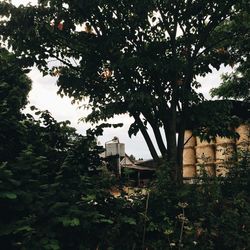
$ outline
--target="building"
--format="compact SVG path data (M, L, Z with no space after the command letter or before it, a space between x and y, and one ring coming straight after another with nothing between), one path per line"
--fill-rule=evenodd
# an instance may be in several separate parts
M141 160L137 161L130 158L125 152L125 144L120 142L118 138L114 137L113 139L105 143L105 150L100 156L104 159L109 170L114 173L120 178L126 180L130 185L140 187L146 186L153 178L155 174L156 169L156 165L151 161L153 160L145 161Z

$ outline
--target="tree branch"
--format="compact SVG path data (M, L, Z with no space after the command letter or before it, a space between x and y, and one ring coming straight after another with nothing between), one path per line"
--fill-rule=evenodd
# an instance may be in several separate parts
M148 133L146 128L142 122L139 116L139 114L135 113L132 114L135 120L138 125L141 132L145 140L150 151L151 155L155 161L159 161L159 157L152 142L150 137Z
M149 123L153 130L157 144L162 155L163 157L167 152L167 151L163 141L162 136L159 129L159 126L158 126L156 121L152 114L151 114L148 112L142 112L142 113L146 119Z
M211 31L217 27L219 23L222 23L225 19L229 17L231 15L226 15L226 13L232 5L231 1L230 4L227 5L223 8L225 9L218 8L218 12L220 9L220 13L216 12L212 17L211 15L211 20L210 20L208 25L204 28L200 35L201 39L198 42L193 53L193 58L196 57L201 47L208 38L210 35Z

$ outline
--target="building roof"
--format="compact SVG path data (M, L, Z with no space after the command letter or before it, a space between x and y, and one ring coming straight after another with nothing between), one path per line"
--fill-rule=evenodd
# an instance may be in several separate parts
M140 161L138 165L138 161L134 161L126 154L125 153L125 157L123 157L120 163L121 165L121 167L126 168L134 169L139 170L151 171L155 171L155 167L152 166L152 164L148 164L149 161L151 161L152 160L147 161Z

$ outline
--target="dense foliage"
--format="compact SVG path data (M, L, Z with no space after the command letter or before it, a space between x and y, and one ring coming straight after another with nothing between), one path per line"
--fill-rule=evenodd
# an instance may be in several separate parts
M1 130L0 137L0 161L4 161L8 160L13 159L22 148L22 137L24 133L23 127L21 123L22 115L20 110L24 107L27 101L27 95L31 87L31 82L25 74L21 67L19 60L16 60L15 56L9 53L4 49L0 49L0 98L1 102L0 109L0 126Z
M11 54L4 49L0 51L0 226L0 249L27 250L39 249L50 250L84 250L191 249L245 250L250 248L250 183L249 152L243 152L226 177L211 178L205 174L197 182L180 186L172 176L170 163L164 163L158 171L156 179L144 194L140 193L129 195L122 191L122 186L104 166L98 154L103 150L96 143L94 135L101 132L102 126L82 137L67 122L57 122L48 111L41 111L32 106L33 114L22 114L21 110L27 102L27 94L30 89L30 81L25 74L25 67L37 63L41 70L47 71L46 61L51 55L63 62L60 72L56 69L52 74L60 74L59 91L79 99L84 95L89 95L93 110L89 120L109 117L116 113L128 112L136 119L129 132L134 134L140 129L149 142L145 123L150 122L157 137L159 127L166 126L166 136L170 133L175 137L176 121L169 128L169 118L175 118L177 103L181 104L180 110L185 117L185 104L198 103L200 98L190 88L195 88L194 75L209 73L211 65L218 68L222 62L232 63L232 59L243 64L238 69L247 80L249 75L246 67L248 50L243 41L233 43L236 49L222 48L216 37L227 40L224 27L218 25L237 20L238 14L242 14L241 1L136 1L83 1L64 1L67 5L55 1L41 1L38 7L16 7L4 2L0 3L1 15L12 14L10 19L2 20L1 33L9 42L16 54ZM218 121L223 117L213 116L209 113L196 122L207 123L215 135ZM234 36L241 35L248 29L242 25L242 29L234 29ZM114 189L120 189L121 195L115 198L110 192ZM86 26L84 31L76 32L76 24L82 24ZM166 149L158 136L158 142L163 154ZM177 36L177 26L184 30L182 36ZM228 96L243 97L232 91ZM206 113L209 103L205 103L202 112ZM235 60L233 53L242 51ZM154 11L162 12L159 18ZM230 92L218 90L217 94ZM230 120L225 120L225 125L229 124ZM78 60L72 64L73 57Z
M250 36L249 32L245 32L244 39L240 39L232 37L233 42L228 42L227 46L232 47L235 52L234 58L237 58L236 64L233 59L230 64L232 68L234 68L233 72L229 74L225 74L223 77L223 81L219 87L212 90L212 95L217 96L224 98L243 99L249 102L250 91L249 93L250 87L250 72L249 68L250 56ZM235 30L239 29L239 26L244 29L249 30L250 26L250 17L249 12L244 12L239 14L237 18L231 23L226 25L224 29Z
M182 183L182 158L186 121L190 114L190 106L195 105L203 100L202 96L198 94L197 89L200 85L197 81L197 76L205 76L214 68L218 69L223 65L230 65L243 62L245 56L235 44L239 39L244 43L248 42L249 27L242 22L249 12L249 2L244 0L220 0L208 1L200 0L190 1L182 0L178 1L174 0L165 1L161 0L131 1L124 0L84 1L41 0L37 6L21 6L17 8L5 1L0 4L0 13L4 18L0 30L2 37L22 60L25 64L30 66L35 63L42 72L59 76L58 86L60 94L72 97L77 101L87 96L92 113L87 117L88 121L95 122L108 119L117 114L127 113L135 119L129 130L130 136L135 135L140 131L144 137L152 156L157 162L160 158L152 139L148 133L147 127L151 125L161 156L171 161L171 177ZM61 62L61 66L49 68L48 61L53 58ZM179 135L177 142L176 135L177 130ZM224 129L217 132L223 134Z
M55 174L51 174L48 161L45 157L36 155L31 148L24 150L13 164L2 164L0 170L0 190L1 210L0 242L3 249L90 249L191 249L242 249L248 249L250 245L250 213L249 188L250 184L249 167L249 161L244 160L236 166L228 178L220 179L210 179L205 176L202 183L184 185L180 188L168 178L167 168L163 167L159 172L158 178L146 195L139 194L115 198L109 194L110 186L114 181L108 174L103 172L98 174L88 170L94 153L90 146L89 142L86 138L70 150L64 162L58 169ZM84 145L90 149L83 150L79 150L78 145ZM82 152L81 162L77 161Z
M73 128L69 127L69 122L57 122L48 111L40 111L31 106L34 115L21 113L21 109L25 105L30 83L25 73L15 56L3 50L1 55L6 59L1 68L3 72L6 67L15 65L16 71L6 70L6 75L2 74L1 94L3 98L0 106L2 113L0 136L5 139L0 142L1 149L0 174L0 244L2 249L96 249L99 245L105 249L109 246L118 246L130 237L132 243L138 236L134 230L141 230L135 226L140 219L135 216L139 214L141 204L135 205L125 199L116 199L110 194L111 186L114 182L112 176L103 170L102 162L99 157L102 148L96 144L93 133L98 131L89 131L85 137L77 134ZM16 136L16 132L13 128L20 128L21 133ZM18 150L9 152L5 149L16 148L18 144ZM4 116L7 112L8 116Z
M234 166L227 178L216 178L212 179L205 175L202 182L200 180L195 184L183 186L181 189L177 189L175 185L169 183L164 175L164 172L160 171L160 175L157 182L157 187L150 195L148 216L149 216L147 231L149 231L147 236L149 249L233 249L248 249L250 245L249 237L250 233L249 226L250 213L249 186L249 159L245 158L242 162ZM166 185L170 188L165 189Z

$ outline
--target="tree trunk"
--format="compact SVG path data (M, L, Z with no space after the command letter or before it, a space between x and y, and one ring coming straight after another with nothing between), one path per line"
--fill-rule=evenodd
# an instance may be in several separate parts
M138 125L141 132L145 140L150 152L152 157L153 157L154 160L158 162L159 161L159 157L157 153L150 137L146 129L146 128L143 124L138 114L133 114L133 116L135 120Z
M177 185L181 185L183 182L183 156L184 140L184 136L186 124L185 120L186 114L186 110L182 110L182 113L179 109L179 113L181 120L182 121L178 121L178 141L176 137L177 135L177 108L178 102L176 84L173 89L173 95L169 115L166 125L165 123L166 128L165 130L167 142L168 158L170 165L172 178L176 183Z
M178 136L177 151L177 155L178 177L179 183L182 183L183 179L183 157L184 143L185 125L185 121L183 120L179 126Z
M170 169L171 179L175 181L176 182L178 181L178 177L179 175L177 169L178 171L177 162L177 154L176 135L176 124L175 124L172 122L167 125L166 137L167 139L167 159Z
M166 137L167 143L167 152L168 160L170 165L170 169L171 179L175 181L177 185L182 184L182 155L180 160L179 158L180 156L180 152L178 152L177 147L177 141L176 137L177 133L177 115L176 104L176 100L173 100L172 104L171 105L171 110L166 124L164 124L165 128ZM178 141L179 143L179 138Z
M164 144L161 133L158 126L152 122L149 122L153 130L157 144L163 158L166 156L167 150Z

